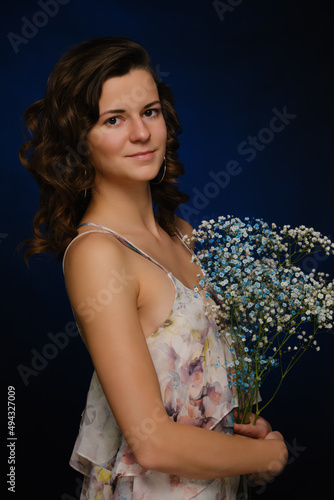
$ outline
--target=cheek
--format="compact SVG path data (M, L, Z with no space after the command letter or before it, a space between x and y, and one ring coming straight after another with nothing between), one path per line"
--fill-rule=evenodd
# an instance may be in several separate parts
M167 128L165 122L163 122L163 127L162 125L159 132L160 138L160 140L166 142L167 138Z
M121 152L123 147L123 139L116 134L114 134L112 138L107 132L95 131L90 138L91 149L92 153L91 155L93 160L108 158Z
M93 151L96 147L100 146L103 141L104 135L101 129L93 129L89 132L88 137L88 141Z

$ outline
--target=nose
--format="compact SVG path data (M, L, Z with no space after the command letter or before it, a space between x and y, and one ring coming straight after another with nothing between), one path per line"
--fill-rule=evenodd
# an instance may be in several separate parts
M131 126L130 137L129 137L131 142L142 141L146 141L150 139L151 135L151 133L147 125L144 120L140 117L137 117L133 118Z

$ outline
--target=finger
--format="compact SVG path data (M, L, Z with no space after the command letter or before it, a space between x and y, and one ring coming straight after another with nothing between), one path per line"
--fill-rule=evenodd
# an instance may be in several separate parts
M258 438L261 434L261 430L252 424L234 424L234 432L241 435L248 437L254 438Z
M249 424L234 424L234 430L236 433L245 435L245 436L254 438L259 439L264 439L268 433L268 430L266 425L260 421L254 425L253 423Z
M256 484L263 485L268 483L271 482L274 478L275 477L272 473L268 472L263 472L259 473L255 473L248 476L250 481Z
M277 439L281 441L284 441L283 435L278 431L272 431L266 435L265 439Z
M234 410L234 418L237 419L239 418L241 421L243 418L243 413L241 412L236 408ZM244 422L245 426L246 425L250 423L254 423L253 422L255 418L255 414L253 413L251 413L249 417L247 422Z

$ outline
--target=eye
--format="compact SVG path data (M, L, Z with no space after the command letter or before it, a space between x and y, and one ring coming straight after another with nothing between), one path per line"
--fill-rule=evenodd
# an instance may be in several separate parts
M105 122L105 124L112 126L116 126L120 124L120 123L116 121L121 119L121 117L117 116L112 117L108 118Z
M144 112L144 114L145 116L150 118L158 115L160 111L160 109L155 109L151 108L153 109L149 109Z

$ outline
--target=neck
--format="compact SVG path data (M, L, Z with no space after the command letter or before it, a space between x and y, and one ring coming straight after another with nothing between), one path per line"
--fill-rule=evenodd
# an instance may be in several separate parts
M158 229L153 210L152 201L151 190L149 182L136 182L134 183L129 183L125 186L103 184L92 188L92 198L82 220L86 222L96 222L116 230L126 232L149 231L154 234L158 234Z

